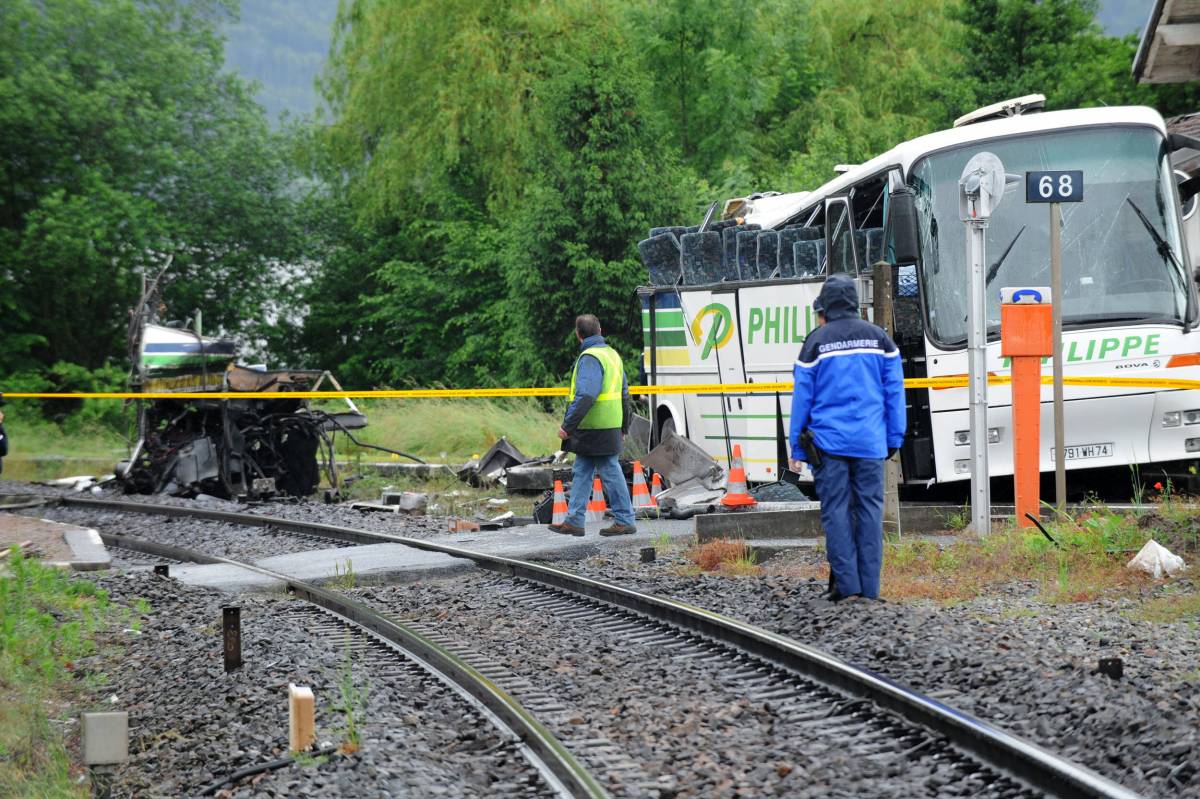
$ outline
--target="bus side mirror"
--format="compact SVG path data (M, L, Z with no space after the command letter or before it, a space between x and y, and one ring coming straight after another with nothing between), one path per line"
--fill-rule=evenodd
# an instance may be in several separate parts
M899 265L916 264L919 259L919 241L914 192L906 186L893 191L890 196L888 225L890 230L890 240L894 264Z

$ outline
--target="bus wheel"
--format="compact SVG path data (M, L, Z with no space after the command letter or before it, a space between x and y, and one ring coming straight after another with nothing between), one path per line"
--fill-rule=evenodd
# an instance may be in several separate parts
M665 420L661 423L659 439L660 442L673 435L677 434L675 421L672 417L668 415Z

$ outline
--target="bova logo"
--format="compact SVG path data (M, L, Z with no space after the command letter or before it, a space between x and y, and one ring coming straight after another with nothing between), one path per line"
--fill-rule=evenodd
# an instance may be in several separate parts
M700 310L693 320L691 327L692 336L694 341L702 341L702 323L707 316L713 316L713 321L709 327L707 337L703 337L704 342L701 355L701 360L706 359L713 349L719 349L723 347L731 340L734 329L731 312L728 307L720 303L711 303Z

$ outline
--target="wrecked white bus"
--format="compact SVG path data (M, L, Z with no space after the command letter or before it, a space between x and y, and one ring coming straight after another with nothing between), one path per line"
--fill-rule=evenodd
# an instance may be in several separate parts
M1196 194L1196 185L1177 185L1169 160L1171 150L1200 143L1167 134L1162 117L1148 107L1104 108L1038 113L1013 100L964 117L952 128L907 141L864 164L837 168L842 174L812 192L758 195L727 203L723 219L704 228L657 228L639 246L651 280L641 290L646 382L661 385L788 382L803 340L815 325L811 307L826 275L843 271L859 277L864 314L869 315L871 267L882 259L893 271L894 337L901 351L906 379L967 374L968 269L965 228L959 217L959 177L971 156L987 151L999 156L1009 177L1008 196L987 227L988 370L999 376L1009 372L999 350L1000 287L1051 284L1048 206L1024 203L1024 172L1038 170L1083 170L1086 200L1061 207L1065 376L1200 378L1200 338L1195 273L1181 228L1180 199ZM1065 457L1068 470L1141 464L1180 471L1200 454L1200 391L1067 385L1065 396ZM672 431L690 439L723 463L740 443L751 481L778 481L785 468L790 394L721 392L651 395L654 440ZM969 479L968 389L907 389L908 431L900 456L904 483L929 485ZM989 388L989 462L993 477L1012 474L1011 401L1008 386ZM1054 470L1051 387L1042 396L1041 469Z

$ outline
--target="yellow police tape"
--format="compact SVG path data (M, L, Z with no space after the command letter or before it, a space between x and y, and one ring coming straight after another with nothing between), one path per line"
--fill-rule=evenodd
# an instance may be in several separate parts
M191 399L422 399L522 397L566 397L569 389L562 387L534 387L526 388L433 389L337 391L241 392L196 391L162 392L67 392L57 393L35 392L0 392L0 399L174 399L178 400ZM633 395L669 394L726 394L787 393L792 391L793 383L775 382L771 383L732 383L644 386L629 387ZM1200 380L1123 377L1064 377L1064 385L1115 388L1193 390L1200 389ZM906 379L905 388L949 389L968 386L967 375ZM1010 376L989 375L988 384L1003 385L1011 383ZM1042 376L1042 384L1052 384L1052 376Z

